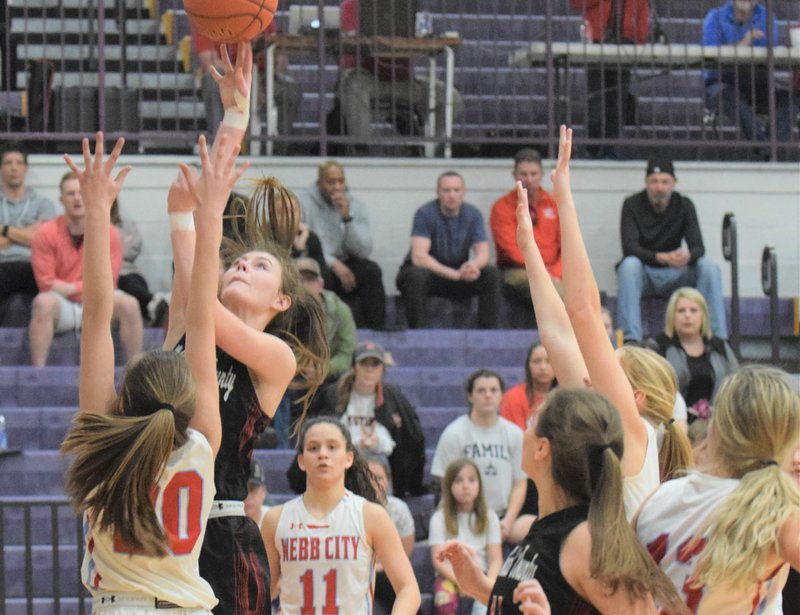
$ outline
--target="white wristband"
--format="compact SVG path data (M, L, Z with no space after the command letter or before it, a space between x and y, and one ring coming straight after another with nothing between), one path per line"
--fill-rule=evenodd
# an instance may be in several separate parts
M175 213L170 213L169 215L170 231L181 230L195 230L193 212L177 212Z
M235 108L230 108L225 111L222 125L235 129L246 130L249 120L249 113L243 113Z

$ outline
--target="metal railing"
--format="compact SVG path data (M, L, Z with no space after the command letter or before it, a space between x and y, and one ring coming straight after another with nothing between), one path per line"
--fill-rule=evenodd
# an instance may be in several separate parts
M0 498L0 615L10 612L19 613L23 607L26 613L43 612L42 608L55 615L64 612L76 612L82 615L90 611L90 605L85 604L88 594L81 582L80 572L84 551L84 541L82 519L76 515L69 501L65 497L8 496Z
M731 272L731 329L729 341L737 357L741 357L741 348L739 290L738 249L738 241L736 217L733 213L726 213L723 219L722 230L722 250L724 259L730 262Z
M390 25L359 23L338 0L283 0L276 18L277 31L255 41L259 91L254 102L251 142L256 150L283 153L506 156L522 145L534 145L554 156L560 122L574 126L577 156L642 158L655 153L686 159L792 159L800 157L797 115L800 99L800 48L791 48L789 30L800 21L800 4L787 0L762 0L768 14L763 48L703 47L704 16L724 0L658 0L624 3L626 7L651 7L646 20L633 15L607 16L603 32L598 32L592 8L584 10L581 0L397 0L398 12ZM187 149L206 126L206 113L191 51L190 28L180 0L20 0L6 4L0 42L3 75L0 96L0 139L20 138L52 151L98 128L137 142L141 150ZM709 88L714 78L723 77L726 88ZM445 87L451 74L453 89Z

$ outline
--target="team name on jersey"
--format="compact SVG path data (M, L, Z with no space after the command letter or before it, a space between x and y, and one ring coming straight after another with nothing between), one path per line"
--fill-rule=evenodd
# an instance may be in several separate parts
M356 560L358 556L358 551L360 544L360 537L355 535L339 536L311 537L305 536L282 538L281 541L283 561L317 561Z
M463 448L463 456L473 459L480 458L487 458L498 459L506 461L510 459L507 447L501 444L473 443L468 443Z
M516 547L504 563L500 572L500 576L516 580L521 582L535 578L538 567L537 561L539 553L535 553L532 558L528 559L527 555L530 547L526 545Z
M228 400L230 394L233 390L235 383L236 375L233 371L232 365L227 372L219 370L217 370L217 375L218 385L220 389L225 391L223 398L224 402Z

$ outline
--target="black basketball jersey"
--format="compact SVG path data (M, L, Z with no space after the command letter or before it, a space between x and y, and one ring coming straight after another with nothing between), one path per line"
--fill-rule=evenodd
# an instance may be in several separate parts
M520 613L518 605L513 602L513 592L520 582L534 578L539 581L549 601L552 613L562 615L590 615L599 613L594 607L583 600L566 581L561 573L559 563L561 548L564 540L575 527L587 519L587 508L582 506L564 509L543 517L535 522L524 541L514 549L505 561L493 587L488 606L488 615L516 615Z
M215 500L243 500L248 494L247 483L250 473L254 437L264 431L271 421L262 411L247 367L217 347L216 352L216 363L222 431L220 447L216 458L214 482L217 490ZM185 337L183 337L175 349L182 352L185 347Z

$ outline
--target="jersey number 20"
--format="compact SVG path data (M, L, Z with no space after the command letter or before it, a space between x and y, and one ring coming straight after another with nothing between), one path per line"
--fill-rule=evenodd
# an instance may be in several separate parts
M322 577L325 583L325 602L322 608L321 615L338 615L339 611L337 603L337 569L332 569ZM316 615L314 600L314 571L309 569L300 577L303 593L303 603L300 611L301 615Z
M201 522L202 508L203 480L194 469L176 473L171 479L164 489L161 511L160 515L167 540L167 547L176 556L187 555L192 552L200 535L202 526ZM116 536L114 543L115 552L128 553L132 551ZM157 502L160 488L156 487L153 494L153 503Z

